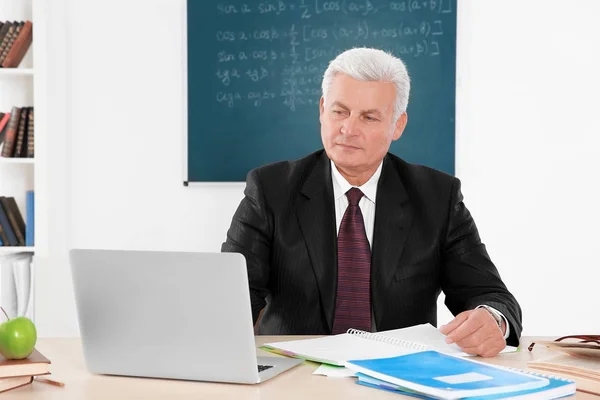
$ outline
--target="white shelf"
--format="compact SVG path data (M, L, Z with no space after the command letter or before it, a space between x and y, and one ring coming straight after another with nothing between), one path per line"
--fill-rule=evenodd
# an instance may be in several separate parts
M0 77L7 76L7 77L22 76L33 76L34 72L34 68L0 68Z
M16 158L0 157L0 164L27 164L32 165L36 162L34 158Z
M8 255L17 253L28 252L35 252L35 247L9 246L0 246L0 256L4 255Z

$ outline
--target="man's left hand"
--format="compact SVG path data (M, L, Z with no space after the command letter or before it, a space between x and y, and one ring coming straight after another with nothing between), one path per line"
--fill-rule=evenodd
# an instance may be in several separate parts
M504 338L504 334L488 311L482 308L466 311L459 314L450 322L440 328L440 332L447 336L446 343L455 343L466 353L483 357L493 357L506 347L506 342Z

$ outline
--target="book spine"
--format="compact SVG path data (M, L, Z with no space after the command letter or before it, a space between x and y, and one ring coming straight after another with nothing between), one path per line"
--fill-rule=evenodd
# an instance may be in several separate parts
M4 140L5 134L5 133L7 129L8 122L10 118L11 113L6 113L0 120L0 144L2 144Z
M7 68L11 68L18 67L28 50L31 45L32 41L32 25L31 21L26 21L21 29L19 34L14 41L3 62L1 67Z
M17 246L18 242L15 234L11 226L7 215L4 210L4 209L0 204L0 224L6 234L8 241L5 245L12 246Z
M2 246L9 246L9 241L7 236L5 232L2 227L2 224L0 224L0 241L2 242Z
M29 108L25 107L21 109L21 115L19 123L18 128L17 138L15 148L13 152L13 157L17 157L17 158L21 157L23 149L23 145L25 137L27 124L27 119L28 109Z
M34 158L34 150L35 146L34 141L34 132L35 134L34 125L34 108L30 107L28 115L27 138L27 146L26 157L30 158Z
M16 143L17 130L18 130L21 111L19 107L13 107L10 114L11 114L8 124L1 155L3 157L12 157L14 152L15 143Z
M6 21L0 28L0 46L5 36L12 24L8 21Z
M2 64L6 58L7 55L11 49L22 28L24 24L23 22L19 22L16 26L9 38L8 41L7 45L4 49L0 55L0 64Z
M18 26L18 23L14 22L9 25L8 29L5 33L5 34L0 43L0 62L2 58L2 55L8 46L12 36L14 35L16 30Z
M26 196L26 225L25 229L26 233L26 246L34 246L35 242L35 223L34 200L35 196L33 191L27 191Z
M0 197L0 203L8 217L10 223L13 230L18 241L18 246L25 246L25 224L23 220L15 200L14 198Z

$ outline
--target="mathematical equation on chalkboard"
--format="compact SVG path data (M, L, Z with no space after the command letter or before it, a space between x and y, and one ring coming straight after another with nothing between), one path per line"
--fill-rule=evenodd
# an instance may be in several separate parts
M340 0L308 0L284 1L280 0L254 3L230 3L226 1L216 4L215 16L219 23L213 39L217 44L214 54L210 54L216 67L213 78L219 81L215 101L225 107L233 108L240 102L246 102L256 107L261 107L277 102L293 112L300 107L317 106L321 93L321 80L328 63L337 55L350 47L368 46L377 48L379 43L385 43L384 48L405 60L412 58L439 57L444 51L444 16L455 12L453 0L415 0L393 1L361 0L354 1ZM240 24L247 29L238 29L240 18L252 24Z

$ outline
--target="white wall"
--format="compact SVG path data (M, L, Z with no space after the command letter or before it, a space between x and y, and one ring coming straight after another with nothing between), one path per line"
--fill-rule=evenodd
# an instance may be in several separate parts
M598 115L600 84L600 54L595 16L600 15L600 3L593 0L571 0L569 8L563 2L508 0L460 0L459 13L457 116L457 175L462 179L466 205L471 209L484 240L505 281L520 301L524 312L524 335L598 332L600 321L595 317L599 304L594 281L598 235L600 194L595 174L600 170L600 160L592 156L600 144ZM115 0L93 1L67 0L67 100L66 193L55 193L67 199L65 247L218 251L242 194L243 184L183 188L182 183L183 121L183 0ZM46 310L37 312L42 336L77 335L68 265L57 257L40 291ZM50 310L65 310L57 321L50 317ZM441 309L440 322L447 322L450 314Z
M598 249L600 217L600 189L598 184L600 133L598 110L600 106L600 34L597 28L597 18L600 14L600 2L593 0L577 0L566 3L555 1L472 1L462 1L458 65L459 69L457 152L457 175L463 179L465 198L474 215L490 253L523 308L524 333L556 335L600 331L597 289Z

